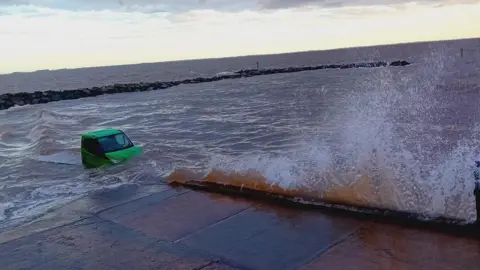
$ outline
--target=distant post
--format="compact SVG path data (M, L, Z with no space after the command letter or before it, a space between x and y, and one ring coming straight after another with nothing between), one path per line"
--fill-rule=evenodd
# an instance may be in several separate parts
M256 61L257 71L259 68L259 63L260 62Z

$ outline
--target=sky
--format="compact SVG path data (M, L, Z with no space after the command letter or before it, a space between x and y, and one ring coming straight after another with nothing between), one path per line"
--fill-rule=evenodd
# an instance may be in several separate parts
M422 41L480 37L480 0L420 0L416 1L388 0L162 0L0 0L0 74L9 72L111 65L258 54L264 54L311 50L320 50L347 47Z

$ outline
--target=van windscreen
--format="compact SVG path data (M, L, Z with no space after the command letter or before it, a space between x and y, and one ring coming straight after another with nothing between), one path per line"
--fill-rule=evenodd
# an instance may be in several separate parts
M105 154L106 153L113 152L125 149L133 146L133 144L125 134L121 133L113 135L98 138L99 145L100 144Z

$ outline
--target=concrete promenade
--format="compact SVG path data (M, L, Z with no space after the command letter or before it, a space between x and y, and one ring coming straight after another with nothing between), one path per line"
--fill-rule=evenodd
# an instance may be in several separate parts
M403 228L399 226L358 220L312 211L287 208L259 202L161 185L154 185L146 187L130 186L117 190L99 192L71 203L31 223L0 233L0 269L96 269L201 269L205 270L264 269L274 270L289 269L337 269L342 270L409 269L480 269L480 240L464 238L417 229Z

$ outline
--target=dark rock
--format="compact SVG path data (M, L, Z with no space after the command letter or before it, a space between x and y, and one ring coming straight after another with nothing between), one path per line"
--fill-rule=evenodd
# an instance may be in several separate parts
M161 83L159 87L156 89L165 89L169 87L166 83Z
M39 102L39 103L43 103L42 104L51 102L53 101L47 98L44 97L40 99Z
M341 64L340 69L347 69L356 67L356 65L354 64L344 64L346 65L342 65Z
M410 65L410 63L404 60L400 61L394 61L390 63L390 66L405 66Z
M205 82L205 78L199 77L196 78L191 81L194 83L198 83Z
M7 103L4 99L0 98L0 110L8 109L7 108Z
M52 97L51 95L50 100L55 101L60 101L62 97L60 96L62 95L56 94L52 95ZM49 98L45 96L42 98L47 99Z
M25 105L25 103L24 99L23 99L19 97L16 97L12 99L12 101L15 105L19 105L20 106Z
M94 87L93 89L92 87L90 94L91 92L91 96L97 96L102 94L102 92L100 88L96 87Z

